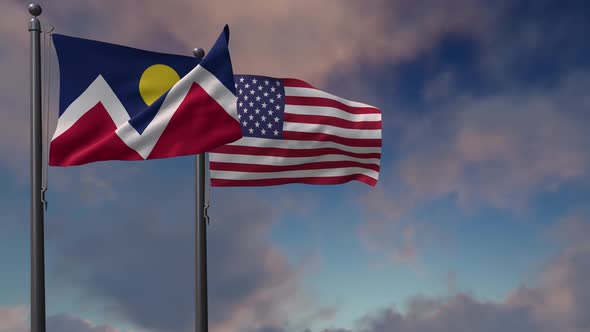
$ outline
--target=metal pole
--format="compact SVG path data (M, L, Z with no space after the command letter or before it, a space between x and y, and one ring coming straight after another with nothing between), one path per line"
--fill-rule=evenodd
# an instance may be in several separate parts
M31 271L30 308L31 332L46 332L45 294L44 239L44 215L42 201L42 136L41 77L41 47L40 43L41 25L37 17L41 14L42 10L38 4L30 4L27 9L33 17L30 22L29 28L31 41L31 122L30 134L31 144L30 176L31 192Z
M195 156L195 228L195 279L195 332L208 332L208 314L207 259L206 232L205 203L205 198L206 178L205 173L206 169L205 152ZM195 48L192 54L197 58L202 58L205 52L199 48Z
M205 204L205 170L206 166L205 161L205 153L197 154L195 159L196 165L195 173L196 177L196 189L195 193L196 205L195 215L196 213L195 254L196 259L195 272L196 306L196 332L208 332L208 311L207 278L207 258L206 235Z

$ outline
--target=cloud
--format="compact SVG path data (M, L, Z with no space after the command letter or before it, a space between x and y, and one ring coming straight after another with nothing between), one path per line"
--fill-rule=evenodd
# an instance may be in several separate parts
M405 315L391 308L382 310L377 313L364 317L360 323L362 327L357 331L368 332L383 332L388 331L411 332L449 332L476 331L480 332L505 331L539 331L539 326L530 321L526 311L518 308L505 308L500 305L492 303L481 302L467 295L461 294L447 300L441 300L426 298L413 298L413 306Z
M12 2L3 2L0 7L5 17L0 24L0 37L3 41L0 51L0 69L4 75L2 87L0 91L0 99L3 105L2 119L0 127L3 137L0 143L0 154L4 157L0 159L0 166L20 176L27 174L22 167L28 155L29 131L28 127L29 111L29 85L28 80L29 74L28 33L28 19L26 13L26 7Z
M155 0L144 1L140 7L134 2L109 0L98 3L58 1L46 7L42 19L57 26L59 32L166 52L189 52L194 46L208 47L226 21L232 26L232 54L236 71L298 77L322 85L333 72L352 71L365 61L376 66L401 64L434 48L445 34L460 33L476 38L490 36L484 43L499 52L485 52L488 72L508 73L514 65L514 54L502 54L501 49L520 50L520 40L529 40L526 54L534 53L546 34L534 31L506 46L495 32L502 21L492 21L499 13L477 1L378 1L361 5L345 1L316 2L312 1L242 2L236 1L163 3ZM484 205L511 209L525 206L532 194L540 191L555 190L588 174L587 136L581 126L587 119L579 118L588 108L588 74L570 74L553 86L531 89L509 84L500 93L472 96L461 94L451 72L435 80L425 93L438 111L423 117L401 118L403 137L396 145L396 168L382 170L395 179L381 185L381 191L371 192L373 211L359 233L369 248L385 248L391 261L412 262L419 254L425 226L416 222L414 211L433 200L451 197L465 210ZM112 185L119 177L105 179L103 173L89 170L80 174L80 183L85 185L90 197L96 187L101 188L104 209L88 215L63 214L60 221L47 228L59 241L55 249L59 254L55 274L89 291L84 300L100 298L111 310L142 326L169 331L191 326L192 288L191 226L177 220L191 220L190 214L168 214L161 206L171 207L175 211L192 211L185 191L180 198L154 185L135 189L142 194L127 206L117 205L113 198L124 196L122 187ZM291 306L300 307L299 268L292 266L268 240L268 232L277 216L265 214L274 207L257 199L240 202L241 197L228 197L238 202L232 211L221 211L211 230L210 254L220 258L210 262L212 304L212 323L219 332L247 325L262 329L280 328ZM0 69L12 81L0 93L0 98L7 107L0 128L6 138L0 145L0 165L22 176L28 150L28 121L27 38L22 22L28 21L23 5L12 0L1 5L5 18L0 24L0 34L10 47L0 45ZM429 301L442 317L459 317L460 308L474 309L473 314L497 315L511 320L509 306L524 306L532 319L552 309L534 309L527 298L542 298L543 287L518 291L509 303L485 303L464 294L453 299ZM411 328L423 323L393 310L372 317L368 322L391 322ZM564 291L558 290L555 301L566 304L576 302ZM582 320L558 312L551 314L565 320ZM560 272L554 272L553 279L570 280ZM153 192L165 193L159 202ZM515 318L514 324L528 323Z
M176 179L157 179L156 183L140 184L132 190L134 197L123 204L118 201L107 202L82 218L76 213L51 216L56 222L47 226L48 244L53 244L55 263L47 268L57 287L75 287L81 290L81 302L112 318L130 322L144 329L169 332L190 330L194 323L194 232L192 191L182 178ZM254 195L235 195L226 193L221 197L214 197L212 202L221 202L228 207L222 210L215 208L211 211L212 223L208 230L209 319L212 331L223 332L249 328L256 329L271 326L282 326L295 319L293 312L304 316L315 308L309 301L300 283L308 262L304 260L300 265L294 265L269 241L271 226L279 219L279 209ZM128 195L121 185L115 185L114 189L120 196ZM152 188L158 188L156 196Z
M550 260L545 266L537 287L522 287L512 292L506 301L511 304L529 306L535 319L550 325L567 326L573 331L577 329L590 329L590 318L587 317L587 313L590 309L590 288L586 282L590 276L590 246L587 242L587 237L590 233L589 215L585 213L574 213L562 219L558 226L554 228L553 232L560 241L568 244L560 255Z
M587 222L587 218L590 214L586 209L577 209L570 213L560 221L560 223L549 232L550 237L557 241L562 242L583 243L586 239L586 235L590 233L590 223Z
M231 43L236 72L264 72L271 75L288 75L319 81L332 71L353 65L360 59L378 63L385 60L402 61L430 47L442 34L459 31L471 34L477 31L485 31L488 13L487 8L477 2L461 0L448 1L443 5L431 0L424 0L419 4L402 1L377 1L360 5L352 1L342 1L332 0L319 3L309 0L295 2L284 0L269 3L259 0L246 3L234 0L224 0L213 3L202 1L187 3L178 2L165 5L155 0L145 1L140 9L131 1L115 1L111 0L98 4L62 2L60 6L48 8L48 15L58 23L61 29L76 31L80 34L96 34L122 42L142 43L162 47L153 39L164 32L175 39L179 45L186 45L188 53L197 42L213 41L224 23L229 23L233 30ZM171 16L178 22L185 22L189 25L168 23ZM81 24L80 17L91 17ZM108 19L110 26L103 26ZM94 32L97 25L102 29Z
M549 88L507 92L489 96L458 96L457 100L439 108L446 115L433 114L421 129L421 135L417 135L405 144L405 152L399 163L399 177L412 196L418 199L434 199L453 195L460 206L466 208L483 205L501 208L518 207L524 205L533 193L557 190L563 185L587 176L590 156L586 148L589 138L584 129L586 114L590 107L586 93L578 87L590 83L590 74L573 73L564 76L558 84Z
M587 181L590 168L589 136L586 132L590 102L586 89L590 82L590 74L581 66L564 66L560 63L575 63L568 52L557 52L551 61L540 61L557 49L577 49L578 39L567 35L586 20L573 13L545 14L548 3L540 1L520 20L509 19L517 8L508 3L499 3L490 9L480 25L491 28L473 34L457 33L461 41L466 41L469 55L462 58L462 47L445 48L441 38L452 34L438 36L438 45L408 59L408 68L420 68L410 79L410 85L423 79L409 105L396 100L384 107L384 157L379 185L356 203L364 210L365 217L358 230L361 241L369 251L381 253L388 262L415 264L425 247L444 242L445 233L419 216L438 202L449 202L456 208L455 219L484 207L519 213L528 210L532 198L540 193L553 192L580 181ZM382 85L396 86L398 71L390 70L391 77L378 76L381 82L366 89L381 91L373 99L380 101L392 100L393 90ZM398 68L393 60L390 67L376 67L378 72L383 68ZM447 51L459 56L445 58ZM398 84L403 87L408 83L402 80ZM548 24L547 14L553 23Z
M28 313L26 307L0 307L0 332L26 332L28 329Z
M400 118L396 126L400 133L400 139L386 148L395 156L388 166L383 166L381 183L364 198L357 200L366 217L359 230L361 240L369 250L385 252L394 262L415 262L424 244L444 235L430 236L440 231L422 220L418 214L437 202L450 201L457 210L457 215L468 214L484 207L519 213L528 209L532 198L541 193L554 192L574 183L588 180L590 167L590 138L585 127L589 120L590 102L584 87L590 85L590 74L586 72L572 71L550 86L501 91L488 95L476 95L461 92L457 87L451 88L453 97L431 104L433 111L415 116L398 113Z
M88 320L65 314L51 316L47 317L46 326L48 332L120 332L120 330L108 325L102 325L98 326ZM29 323L28 310L24 307L17 306L19 307L0 307L0 332L29 332Z
M382 261L377 263L406 264L414 268L421 268L415 272L422 271L419 256L425 245L434 246L442 246L446 243L444 234L428 220L418 215L421 202L411 197L405 189L398 186L381 183L376 187L365 194L361 199L357 199L357 203L364 212L362 221L359 225L357 231L360 241L366 249L374 254Z
M459 292L453 295L441 297L418 295L409 298L402 310L392 307L384 308L365 315L358 319L354 328L339 328L333 327L322 330L322 332L460 332L464 331L493 332L497 331L514 332L584 332L590 330L590 320L587 316L590 306L590 288L587 281L590 277L590 247L586 241L590 231L587 214L575 213L564 218L552 232L557 240L562 241L563 249L556 255L545 262L537 277L529 280L510 292L503 301L490 301L479 299L469 293ZM246 331L267 332L300 331L304 330L280 323L281 319L269 319L262 316L236 319L234 306L225 307L234 323L231 327L224 325L225 330L216 325L214 330L227 331L242 328ZM0 312L0 332L21 332L26 316L23 308L2 308ZM97 326L85 321L62 315L52 319L61 320L60 326L83 326L93 332L109 332L118 330ZM268 313L269 307L256 301L244 301L245 297L240 296L238 307L253 306ZM259 206L249 201L241 203L257 211ZM316 314L320 316L331 315L331 310L321 310ZM248 328L246 322L259 321L259 325ZM285 301L286 294L280 294L281 301ZM228 225L233 228L238 227L238 231L243 230L234 224ZM240 241L237 235L230 242ZM79 327L76 331L87 331ZM239 213L243 207L233 212ZM248 262L256 264L256 259ZM221 241L219 237L214 240ZM160 286L164 288L164 282Z
M540 0L526 5L525 11L522 2L512 1L498 2L498 9L494 14L494 29L480 35L480 43L483 47L479 61L481 67L489 78L502 86L513 85L518 82L533 85L542 85L559 77L563 72L575 67L587 64L588 49L580 45L579 41L584 38L583 31L587 30L590 25L587 19L587 9L583 2L573 2L566 6L562 6L550 0Z
M334 72L354 71L358 62L383 63L400 63L433 46L441 35L455 31L462 31L470 34L485 30L487 10L477 2L462 0L447 1L444 6L433 0L422 0L420 6L403 1L377 1L360 5L353 1L295 1L281 0L270 3L261 0L245 2L235 0L162 3L157 0L143 0L141 6L130 0L106 0L99 3L62 1L45 3L41 21L56 26L56 32L164 52L189 54L193 48L198 46L208 49L225 24L229 23L232 29L231 46L234 71L238 73L253 73L305 79L319 86ZM0 37L4 42L0 49L0 71L11 80L0 91L4 112L0 129L5 137L0 146L1 165L22 176L28 152L29 75L27 71L29 58L26 25L29 19L25 2L14 0L1 2L0 8L6 18L0 25ZM57 75L57 64L54 58L50 131L55 127L58 94Z
M590 323L585 314L590 310L589 289L585 281L590 275L590 268L582 262L590 260L590 252L586 249L573 249L557 259L543 273L541 286L518 289L503 302L498 303L481 301L467 294L460 294L448 299L416 298L407 313L403 314L390 308L364 318L360 331L367 332L395 331L406 332L421 331L426 332L435 331L439 332L454 331L517 331L522 332L531 331L586 331L590 327Z
M49 178L48 182L49 190L47 195L49 201L56 199L63 201L69 199L78 201L84 205L90 207L99 207L105 204L122 198L120 184L128 183L132 189L134 181L142 181L143 174L141 162L101 162L75 167L53 167L49 168ZM75 193L75 197L70 196Z
M67 314L62 314L58 315L52 316L47 319L47 331L50 332L114 332L120 332L120 330L108 325L100 325L98 326L87 320L78 318Z
M493 332L497 331L512 332L584 332L590 330L590 319L587 314L590 310L590 287L587 282L590 277L590 247L586 240L590 233L587 216L573 215L562 220L555 232L561 240L568 239L560 253L547 261L537 277L510 292L503 301L485 301L463 292L450 296L438 297L417 295L408 300L403 311L391 306L365 315L357 321L356 327L351 330L341 329L330 329L323 331L387 332L391 331L402 332ZM572 228L584 233L571 237L562 234L571 234Z

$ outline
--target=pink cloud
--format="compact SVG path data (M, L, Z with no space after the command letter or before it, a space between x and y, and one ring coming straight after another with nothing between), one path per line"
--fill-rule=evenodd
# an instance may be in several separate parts
M424 296L415 296L408 299L403 310L392 307L384 308L365 315L358 319L354 328L329 328L322 332L387 332L391 331L404 332L460 332L464 331L493 332L499 331L512 332L582 332L590 329L590 320L587 316L590 306L590 288L587 281L590 276L590 247L586 241L574 240L566 242L564 250L560 254L546 262L545 268L533 279L529 283L513 290L503 301L488 301L477 298L467 293L461 292L446 297ZM569 221L564 221L557 230L569 232L571 226ZM582 235L588 236L587 232Z
M28 74L29 59L28 52L28 19L25 6L12 2L4 2L0 7L4 17L0 25L0 37L3 41L3 45L0 51L0 69L3 74L3 84L0 90L0 99L3 105L2 120L0 126L3 138L0 142L0 167L4 167L18 176L24 177L27 173L22 166L27 159L28 153L29 131L28 126L29 112L29 101L28 97L29 91Z
M442 235L425 220L417 217L415 213L420 206L420 202L414 199L402 189L396 190L394 185L386 185L382 184L369 191L357 202L363 212L363 218L358 228L359 239L366 249L375 254L379 260L378 265L391 263L398 264L408 264L413 268L417 268L416 272L424 272L419 259L420 252L424 244L439 246L444 244Z
M57 258L52 267L48 265L48 274L58 281L55 287L70 287L74 285L80 289L80 301L111 318L132 323L139 327L155 331L183 331L193 326L193 259L193 205L191 187L181 186L185 179L158 178L148 183L140 183L132 191L134 197L128 197L123 184L113 184L114 191L128 198L121 202L110 202L108 210L101 206L84 208L98 213L87 212L83 219L67 211L53 217L54 222L47 229L48 244L53 244ZM231 201L230 208L216 209L220 204L215 203L210 211L213 226L208 230L209 272L209 319L211 331L222 332L244 329L258 329L270 326L281 326L312 316L317 307L303 286L303 278L316 264L315 257L305 257L298 263L290 262L281 250L269 241L269 233L284 212L299 209L281 204L275 206L252 193L245 195L226 195L211 198L213 202ZM108 238L109 245L105 247L103 242ZM153 188L157 188L158 195L154 196ZM175 306L169 306L172 298Z
M523 207L531 195L537 192L556 190L562 185L587 176L590 156L586 147L588 140L581 117L589 105L582 103L585 97L575 86L584 85L590 81L590 75L573 75L564 77L558 86L538 91L519 91L515 93L506 93L488 97L459 97L456 101L438 108L448 115L444 118L434 114L421 131L423 135L417 136L406 143L405 152L397 169L401 181L415 199L434 199L454 194L460 206L467 208L480 205L485 205L503 208Z
M333 0L320 2L308 0L302 1L279 0L271 3L259 0L247 2L228 0L209 2L183 2L165 3L155 0L145 0L139 8L134 0L106 0L99 3L60 1L45 4L41 21L56 26L56 32L159 51L190 54L193 47L199 46L207 49L227 22L232 29L231 48L235 73L253 73L305 79L319 86L333 73L352 70L359 61L378 63L398 63L432 47L443 34L454 31L470 32L485 31L487 11L477 3L464 0L454 0L441 5L437 1L425 0L421 7L401 0L358 4L354 2ZM24 3L9 1L0 5L5 18L0 24L0 38L9 46L0 51L0 71L11 81L0 90L4 112L0 130L5 135L0 145L0 164L21 176L28 153L28 90L28 73L22 69L28 67L28 37L26 26L29 19ZM52 103L52 118L50 128L55 126L56 103ZM57 86L53 83L53 101L58 99ZM57 78L56 63L54 58L53 75Z
M488 96L468 96L458 91L447 74L443 74L443 83L436 79L437 91L432 95L451 95L432 102L433 111L419 117L398 113L395 125L402 137L385 148L395 153L394 164L383 165L384 181L358 202L365 213L359 232L361 240L369 250L385 253L394 262L415 262L421 250L425 238L438 239L445 237L426 221L417 219L416 213L437 200L450 199L455 203L459 213L469 213L485 206L519 213L528 209L530 198L539 193L556 191L569 184L588 179L590 167L589 136L586 131L587 115L590 105L586 92L582 87L590 85L590 73L571 72L554 85L541 89L519 88L514 91L504 91Z
M537 282L531 286L524 286L513 291L505 301L510 304L530 307L533 317L537 320L549 325L554 324L583 328L590 328L590 319L586 316L590 306L590 288L587 283L590 273L590 246L587 242L587 237L590 233L588 214L577 214L566 215L554 229L553 233L559 241L566 244L561 253L547 262Z
M23 307L0 307L0 332L26 332L28 329L28 313L27 308Z
M47 331L50 332L120 332L120 330L110 325L97 325L88 320L80 318L67 314L61 314L59 315L49 316L46 323ZM30 332L28 308L21 306L16 306L14 307L0 307L0 332Z
M590 232L587 215L575 214L566 217L553 232L563 241L563 249L559 254L545 262L544 267L537 275L509 293L503 301L486 301L464 292L458 291L453 295L444 297L426 296L415 296L408 299L403 310L392 307L382 309L363 316L352 329L328 329L323 332L333 331L384 332L394 331L401 332L451 332L464 331L493 332L497 331L514 332L552 332L556 331L573 332L587 331L590 327L590 320L587 314L590 309L590 287L587 281L590 277L590 247L586 241ZM452 289L457 286L452 282ZM574 229L576 234L571 234Z
M148 32L157 29L163 30L187 46L187 52L197 43L210 44L224 23L229 23L233 28L232 49L236 72L252 72L283 76L294 76L320 83L330 72L352 66L361 59L373 62L397 62L405 60L430 47L443 34L455 31L474 33L484 31L489 15L486 9L477 2L458 0L449 1L442 5L435 1L427 0L418 5L404 1L379 1L360 5L353 2L332 0L322 2L281 0L270 3L259 0L246 3L234 0L225 0L212 3L206 2L177 3L164 5L158 1L144 1L140 12L132 1L105 1L99 5L67 3L52 9L60 12L55 18L65 22L68 29L75 29L67 15L73 12L91 13L94 18L85 31L94 31L92 24L102 24L102 29L98 33L104 38L128 43L155 44ZM172 17L176 21L184 24L169 24ZM110 26L103 26L108 21Z

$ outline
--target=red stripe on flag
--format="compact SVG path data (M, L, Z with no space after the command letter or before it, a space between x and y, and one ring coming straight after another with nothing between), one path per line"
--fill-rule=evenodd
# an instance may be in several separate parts
M350 167L357 167L369 169L379 172L381 166L374 164L368 164L352 161L331 161L327 162L320 162L292 165L286 165L282 166L274 165L267 165L251 164L227 162L210 162L210 170L220 170L242 172L254 172L252 173L269 172L294 171L299 170L315 170L339 168Z
M299 149L275 148L271 148L248 146L225 145L210 151L213 153L233 154L254 155L266 156L289 157L310 157L331 154L342 155L359 158L381 158L381 153L356 153L334 148Z
M283 78L282 81L284 86L287 87L299 87L317 89L317 88L308 83L304 81L297 79L287 78Z
M295 132L293 131L283 131L283 138L290 140L313 141L328 141L350 146L361 147L381 147L381 139L362 139L346 138L338 136L321 133Z
M291 96L285 96L285 103L289 105L310 106L314 106L329 107L336 108L349 113L354 114L381 114L381 112L378 108L370 107L356 107L350 106L338 101L331 99L320 97L313 97Z
M357 129L361 130L365 129L369 130L374 129L382 129L381 121L361 121L357 122L329 116L313 115L306 115L286 113L284 115L284 121L289 122L293 122L313 124L317 124L328 125L343 128L353 129Z
M294 178L278 178L254 180L231 180L212 178L211 181L211 185L216 187L231 186L269 186L296 183L319 185L341 184L355 180L365 183L372 186L376 186L377 180L368 176L361 174L354 174L352 175L333 177L316 177Z

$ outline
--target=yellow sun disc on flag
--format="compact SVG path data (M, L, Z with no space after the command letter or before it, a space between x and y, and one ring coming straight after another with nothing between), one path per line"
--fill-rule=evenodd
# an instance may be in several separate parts
M153 103L180 80L178 73L172 68L166 65L161 64L157 64L149 67L144 71L140 79L139 86L139 92L144 101L148 106Z

